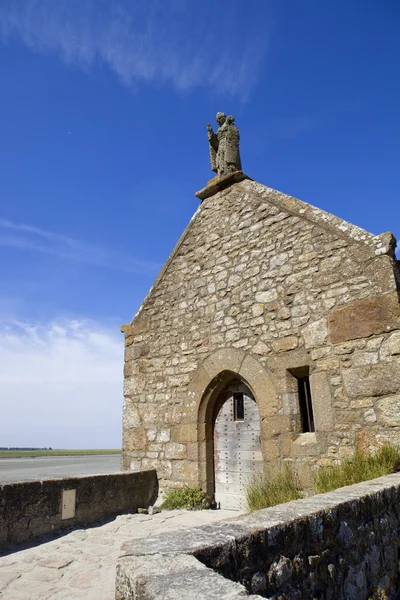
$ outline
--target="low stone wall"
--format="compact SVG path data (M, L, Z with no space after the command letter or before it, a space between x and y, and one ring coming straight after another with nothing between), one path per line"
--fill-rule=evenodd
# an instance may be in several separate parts
M79 524L87 524L106 517L126 512L133 512L139 507L147 507L156 500L158 493L158 483L156 470L137 473L121 473L26 481L0 484L0 548L20 543Z
M233 600L249 596L274 600L299 600L305 598L317 598L321 600L358 600L396 598L399 581L400 514L400 473L347 487L328 493L262 510L212 525L173 532L125 543L117 567L116 600L182 600Z

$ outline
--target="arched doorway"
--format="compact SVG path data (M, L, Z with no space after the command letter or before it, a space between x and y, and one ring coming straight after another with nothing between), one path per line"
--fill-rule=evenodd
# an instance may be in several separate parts
M262 471L263 467L260 434L260 420L259 411L254 396L248 387L239 380L235 379L228 384L220 394L215 404L213 433L215 498L216 502L224 509L234 509L245 508L245 485L254 478L255 473Z

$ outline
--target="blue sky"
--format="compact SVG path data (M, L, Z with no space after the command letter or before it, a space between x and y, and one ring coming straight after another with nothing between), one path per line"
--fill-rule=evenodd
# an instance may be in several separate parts
M0 9L1 144L0 149L0 395L3 406L0 427L0 445L38 445L58 447L119 447L121 431L123 337L118 326L130 321L198 204L194 194L210 177L205 124L220 110L234 115L241 134L242 167L252 178L324 209L377 234L390 230L400 238L399 209L400 4L395 0L362 0L327 2L305 0L220 0L1 0Z

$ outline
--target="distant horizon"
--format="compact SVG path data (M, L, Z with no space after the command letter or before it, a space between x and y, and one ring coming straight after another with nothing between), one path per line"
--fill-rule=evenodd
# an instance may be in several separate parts
M89 448L80 448L72 447L74 448L58 447L38 447L18 446L13 447L0 447L0 451L8 451L18 450L22 451L27 450L27 451L32 450L55 450L53 451L62 450L119 450L119 448L106 448L102 447L96 448L91 447Z

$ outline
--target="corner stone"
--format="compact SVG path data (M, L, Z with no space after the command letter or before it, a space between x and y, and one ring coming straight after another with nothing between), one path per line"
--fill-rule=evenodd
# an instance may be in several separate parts
M332 344L336 344L355 339L365 338L375 334L386 333L394 329L400 328L400 307L397 292L384 294L371 298L366 298L354 301L343 307L333 309L330 315L329 322L329 327Z
M389 363L382 363L369 367L362 367L343 370L342 376L346 393L350 398L354 398L374 396L383 396L396 393L400 388L400 359Z
M302 333L305 343L306 348L310 348L317 347L323 345L326 339L328 334L327 327L327 322L325 318L324 318L310 324L303 328Z

